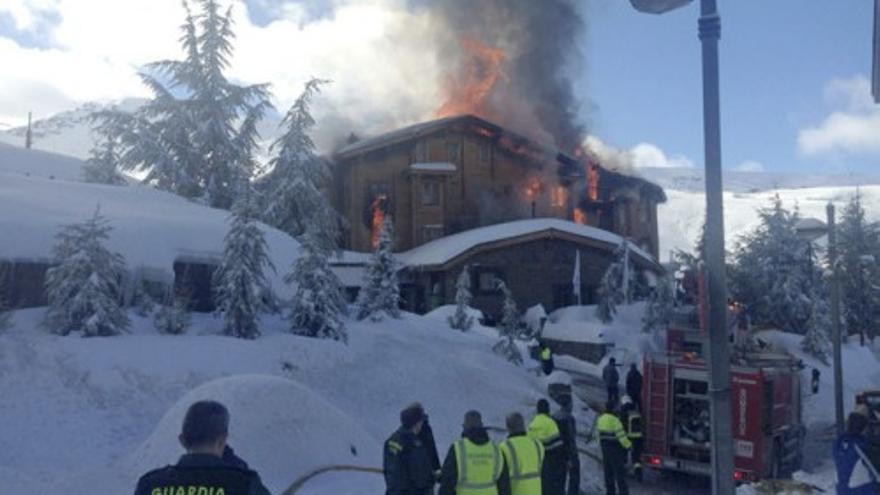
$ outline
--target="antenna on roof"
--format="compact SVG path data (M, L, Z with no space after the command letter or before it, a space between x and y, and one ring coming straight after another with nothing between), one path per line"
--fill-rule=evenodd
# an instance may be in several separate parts
M32 112L28 112L28 124L25 139L26 137L25 145L26 149L31 149L32 145Z

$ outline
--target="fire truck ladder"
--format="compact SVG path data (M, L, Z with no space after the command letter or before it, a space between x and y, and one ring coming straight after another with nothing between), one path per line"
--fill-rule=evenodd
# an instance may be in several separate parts
M672 379L671 379L672 367L666 358L662 364L652 360L648 368L649 376L649 405L647 429L647 451L653 453L661 453L665 455L668 451L668 446L670 431L670 419Z

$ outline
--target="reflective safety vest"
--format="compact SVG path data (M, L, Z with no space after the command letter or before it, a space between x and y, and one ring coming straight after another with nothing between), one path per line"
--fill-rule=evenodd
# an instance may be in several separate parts
M507 465L511 483L511 495L542 495L541 474L544 456L544 448L540 442L527 436L512 437L501 443L500 447Z
M634 410L628 414L627 419L627 435L629 439L634 439L642 438L643 434L642 427L642 417L639 412Z
M456 458L458 475L456 490L456 495L498 495L497 483L502 474L503 464L500 448L490 441L482 445L478 445L465 437L454 444L454 450Z
M632 444L628 438L620 420L616 415L605 412L597 420L596 428L598 432L601 443L612 442L619 443L623 448L627 449L631 448Z
M549 361L551 358L551 351L549 347L545 347L541 350L540 355L540 360L543 361Z
M528 436L542 443L546 451L549 451L563 446L563 441L561 437L557 423L548 415L539 413L533 419L528 428Z

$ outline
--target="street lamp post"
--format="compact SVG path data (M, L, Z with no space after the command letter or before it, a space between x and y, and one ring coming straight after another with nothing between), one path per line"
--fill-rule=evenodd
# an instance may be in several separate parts
M710 398L712 445L712 494L717 495L730 495L734 493L734 469L729 337L727 330L727 300L725 267L723 203L721 157L719 68L718 45L721 27L716 0L701 0L701 15L699 21L699 36L702 46L703 101L705 169L706 191L706 224L705 251L707 283L709 392ZM630 0L634 7L643 12L662 13L687 4L691 0Z

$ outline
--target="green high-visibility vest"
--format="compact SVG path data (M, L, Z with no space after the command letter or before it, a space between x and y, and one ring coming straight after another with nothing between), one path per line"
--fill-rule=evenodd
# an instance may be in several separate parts
M545 347L541 350L540 355L540 359L543 361L549 361L551 358L551 351L549 347Z
M479 446L467 438L457 441L454 445L458 474L458 479L456 485L456 495L498 495L497 483L501 476L503 467L502 455L498 446L491 442Z
M512 495L542 495L541 474L544 456L544 448L538 440L524 436L517 436L508 439L500 444L500 448L504 457L509 472Z
M533 419L528 428L528 436L541 442L547 451L562 447L563 443L557 423L549 416L545 414L539 413Z

